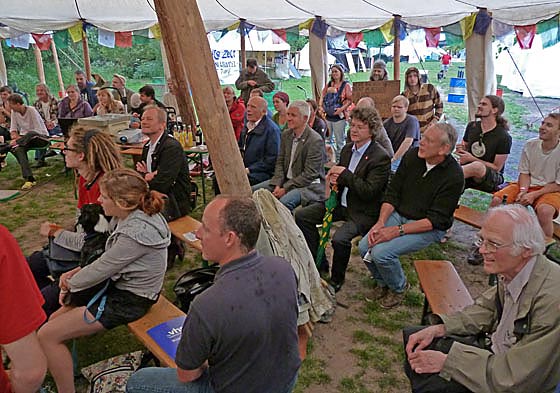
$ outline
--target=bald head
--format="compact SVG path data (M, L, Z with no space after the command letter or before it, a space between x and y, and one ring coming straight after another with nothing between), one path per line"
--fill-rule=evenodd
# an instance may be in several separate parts
M375 103L373 99L373 98L366 96L361 98L360 98L358 102L356 103L356 107L361 108L369 107L370 108L375 108Z
M247 104L247 120L255 122L261 119L267 112L267 101L261 97L258 96L250 98Z

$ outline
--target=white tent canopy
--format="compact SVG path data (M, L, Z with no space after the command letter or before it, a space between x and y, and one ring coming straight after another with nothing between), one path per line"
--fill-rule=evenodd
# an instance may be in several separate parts
M459 0L434 0L420 4L406 0L346 0L343 5L337 0L262 0L258 2L243 0L198 0L198 5L207 31L222 30L244 18L249 23L261 28L272 29L292 27L318 15L322 17L329 25L343 31L357 31L377 28L396 15L401 15L403 21L411 25L423 27L434 27L452 24L473 12L477 12L477 7L486 8L496 20L512 25L528 25L552 17L560 11L560 0L553 1L531 0L475 0L469 5ZM89 0L0 0L0 23L22 32L43 33L49 31L65 29L82 20L103 29L113 31L128 31L147 28L157 23L153 0L115 0L110 2Z

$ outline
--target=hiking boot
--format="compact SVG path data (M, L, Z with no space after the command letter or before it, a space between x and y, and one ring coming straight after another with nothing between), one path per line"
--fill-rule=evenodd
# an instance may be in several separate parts
M369 297L370 299L375 300L380 300L384 298L388 294L389 290L387 286L381 286L379 285L374 288Z
M468 256L467 259L468 264L473 265L480 265L484 262L482 254L479 252L479 248L475 246L471 251Z
M386 296L380 300L380 306L385 309L390 309L401 305L404 299L407 292L410 288L410 284L407 282L404 289L402 293L399 293L389 290Z
M32 188L32 187L36 185L36 182L28 181L27 180L21 188L21 190L28 190Z

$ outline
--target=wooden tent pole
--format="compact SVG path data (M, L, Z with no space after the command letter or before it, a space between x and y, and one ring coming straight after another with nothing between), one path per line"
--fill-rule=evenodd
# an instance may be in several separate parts
M64 84L61 72L59 60L56 45L54 39L52 39L51 42L51 49L56 70L59 86L59 98L63 98L65 89Z
M0 84L3 86L7 85L7 72L3 53L2 44L2 40L0 40Z
M187 80L187 75L191 75L190 82L198 116L210 153L220 189L224 193L251 196L251 190L236 140L230 118L220 86L200 12L196 0L155 0L156 11L160 25L170 27L162 30L162 38L173 43L168 46L168 55L171 64L175 58L189 59L183 62L182 76ZM175 52L176 48L180 48L180 52Z
M87 34L84 30L82 33L82 42L84 61L85 72L87 77L87 80L90 81L92 80L91 68L89 50L89 46L87 40Z
M240 19L240 52L241 50L240 57L240 71L246 67L246 50L245 29L245 19Z
M401 17L400 15L394 15L394 22L393 26L394 38L394 61L393 59L394 67L394 71L393 80L400 80L400 45L399 30L397 27L400 21Z
M168 20L164 21L160 21L160 27L162 34L161 42L162 48L162 56L165 55L169 70L169 74L175 85L175 95L177 102L178 108L182 123L189 125L196 130L196 117L190 94L190 87L185 75L187 75L182 57L176 55L181 53L180 48L174 40L166 38L172 36L172 27L167 24Z
M40 83L45 83L45 76L43 63L41 51L37 45L36 44L32 44L33 49L35 57L37 69L38 77Z

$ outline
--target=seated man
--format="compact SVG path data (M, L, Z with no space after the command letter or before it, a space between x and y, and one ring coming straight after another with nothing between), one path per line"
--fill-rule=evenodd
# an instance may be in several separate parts
M287 114L288 128L281 134L280 150L275 167L274 175L271 179L253 186L253 190L266 187L270 189L275 197L292 211L301 204L305 206L310 202L319 201L324 198L324 143L320 135L311 129L307 124L310 112L309 107L305 101L298 100L290 104Z
M112 79L111 86L117 90L119 94L115 94L115 98L121 101L127 110L128 113L132 113L131 98L134 93L132 90L126 87L126 78L119 74L114 74Z
M360 253L377 284L373 294L374 299L379 300L382 308L391 308L401 304L408 286L399 258L400 255L419 250L434 242L440 241L446 230L452 226L454 212L463 189L464 181L460 166L451 154L457 140L457 133L451 125L444 123L436 123L429 127L425 132L418 148L411 149L403 158L387 189L380 212L378 221L362 239L359 244Z
M526 209L518 205L497 207L490 210L478 236L477 243L484 258L484 269L486 273L500 275L499 283L481 295L474 304L455 314L434 316L438 324L420 330L410 336L406 345L407 364L405 368L414 392L535 392L552 393L560 380L560 313L558 308L560 303L560 267L543 256L544 246L544 236L534 215ZM487 337L491 345L486 348L482 345L474 346L455 341L449 335L469 336L473 338ZM405 329L405 340L412 329Z
M89 104L93 109L98 102L96 92L93 87L94 87L94 83L88 80L85 72L81 70L76 70L74 73L76 84L80 91L80 95L83 100L89 103Z
M203 258L221 265L213 285L195 298L191 305L184 324L175 359L178 369L144 368L135 373L128 381L126 391L130 393L149 392L200 392L287 393L292 391L300 364L298 349L297 322L298 313L296 276L289 262L279 257L262 257L255 249L262 219L254 202L248 198L226 197L219 196L206 206L197 237L201 240Z
M251 97L247 105L247 123L241 132L239 140L239 145L250 184L255 185L271 178L273 174L280 146L280 129L267 114L267 104L266 100L260 97Z
M180 143L168 134L165 130L167 114L164 109L154 106L146 106L141 121L142 133L149 137L149 141L145 144L143 148L141 161L136 164L136 170L142 174L152 190L165 194L167 198L163 213L167 221L171 221L188 214L191 210L190 201L190 177L186 158ZM168 268L172 267L178 255L182 259L183 250L182 242L174 236L168 249Z
M137 110L136 109L137 113L140 113L140 117L141 119L144 110L147 106L151 105L159 107L165 109L165 105L161 102L156 99L155 95L155 91L153 87L149 85L145 85L139 89L139 95L141 103Z
M503 174L506 161L511 149L512 139L508 132L509 127L506 119L502 117L505 107L503 100L499 96L488 95L480 100L475 116L481 120L468 123L466 128L462 143L457 145L456 152L459 156L465 179L465 188L472 188L487 192L495 192L504 181Z
M402 157L412 148L417 147L420 139L420 127L417 118L411 115L407 114L409 103L408 99L401 94L393 98L391 106L391 111L392 117L385 120L384 125L390 140L393 149L395 153L392 159L392 170L395 171L399 165Z
M390 170L390 159L388 154L376 141L377 133L382 126L381 118L375 109L358 107L351 112L350 134L352 141L341 150L341 157L339 163L331 168L326 177L328 188L336 186L338 190L337 198L338 202L333 212L333 221L345 221L343 225L337 230L332 239L333 254L331 282L336 291L340 290L344 282L346 269L349 261L352 245L351 240L356 236L364 236L376 221L378 217L382 196L388 181ZM316 260L319 241L319 236L316 225L322 223L325 212L325 203L319 202L296 211L295 218L297 225L302 231L312 254ZM325 257L320 266L319 271L328 273L328 264Z
M8 99L11 109L11 123L10 128L12 152L16 158L21 168L22 176L25 180L22 190L26 190L32 188L35 184L35 180L28 159L27 152L33 148L42 147L46 147L49 143L47 139L49 136L46 126L37 110L33 107L24 105L22 97L18 94L11 94ZM43 153L38 162L37 166L45 166Z
M539 129L539 137L527 141L523 149L519 165L519 177L517 183L513 183L493 195L491 206L498 206L506 196L507 204L516 202L526 206L533 206L545 235L549 239L553 237L553 219L559 214L560 202L560 113L551 113L543 121Z
M391 158L394 156L394 151L386 129L382 124L380 129L376 134L376 142L380 144L387 152ZM356 107L366 107L373 108L378 114L373 98L367 96L359 99L357 103L356 102Z

